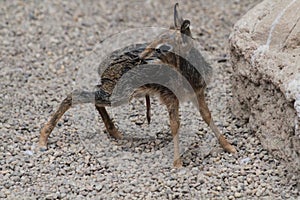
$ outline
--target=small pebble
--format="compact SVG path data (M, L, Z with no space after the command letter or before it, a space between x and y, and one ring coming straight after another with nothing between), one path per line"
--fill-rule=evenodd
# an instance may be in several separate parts
M238 192L235 192L234 195L235 198L239 198L243 196L243 194Z

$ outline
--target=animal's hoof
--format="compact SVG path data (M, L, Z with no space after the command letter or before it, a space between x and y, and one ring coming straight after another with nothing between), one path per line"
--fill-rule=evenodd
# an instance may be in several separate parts
M121 133L117 130L115 131L110 132L110 134L113 138L118 139L118 140L123 138L123 134Z
M237 153L236 149L227 141L223 135L222 134L219 138L219 142L224 150L228 152L233 154Z
M38 149L42 152L46 151L47 149L47 140L45 140L42 138L40 138L38 145Z
M224 149L226 151L233 154L237 153L236 149L231 145L229 144L225 146Z
M43 146L39 145L39 148L38 148L40 152L45 152L47 150L47 146Z
M173 166L176 168L181 168L183 164L183 163L180 158L178 159L173 162Z

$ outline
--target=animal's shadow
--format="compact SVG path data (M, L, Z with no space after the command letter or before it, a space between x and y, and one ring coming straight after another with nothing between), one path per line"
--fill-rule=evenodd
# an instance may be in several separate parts
M173 142L172 134L168 131L164 132L162 131L155 134L155 136L149 137L143 137L131 136L129 135L125 136L121 139L117 140L113 138L110 138L111 141L121 149L118 149L125 152L136 153L153 153L156 151L162 150L162 152L164 148L172 148ZM213 155L222 151L222 148L218 146L217 140L214 140L210 145L205 145L207 142L207 138L200 138L195 141L191 141L186 149L181 153L181 157L183 160L183 167L192 166L201 166L203 159ZM170 156L173 156L170 150Z

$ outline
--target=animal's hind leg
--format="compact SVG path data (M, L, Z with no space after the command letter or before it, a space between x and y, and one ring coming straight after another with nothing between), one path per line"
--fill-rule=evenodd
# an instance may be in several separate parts
M58 109L52 116L49 121L45 124L43 128L41 129L40 134L39 142L40 150L44 150L47 148L47 144L48 138L54 128L59 120L63 115L72 105L72 94L70 94L62 101Z
M49 135L50 135L57 123L66 111L73 105L87 103L97 103L97 105L106 106L110 104L110 103L106 96L102 95L102 93L101 92L98 96L99 91L96 92L78 91L75 90L64 99L57 110L52 116L48 122L44 125L40 132L39 145L41 150L45 150L47 147L47 143Z
M204 90L198 94L198 98L199 110L204 120L212 130L217 138L220 144L225 151L232 153L236 153L236 149L232 146L220 132L218 128L215 124L211 116L211 114L205 101L205 97Z
M109 116L109 114L107 112L105 107L103 107L96 105L96 109L97 109L105 125L107 131L113 138L120 139L122 138L122 135L117 129L114 125L114 124Z
M178 132L180 124L179 115L179 102L176 96L172 94L173 95L163 96L161 98L162 100L167 107L169 115L171 132L173 137L174 147L174 164L173 162L174 167L178 167L176 168L182 167L182 162L180 158L179 143L179 134Z

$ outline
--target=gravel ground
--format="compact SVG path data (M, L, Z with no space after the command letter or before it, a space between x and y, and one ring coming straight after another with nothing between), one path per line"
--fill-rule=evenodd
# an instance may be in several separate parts
M200 116L190 104L186 103L181 106L181 146L184 165L183 169L173 169L172 165L173 145L169 130L166 110L156 98L152 98L152 122L149 126L145 121L145 109L143 99L133 101L127 106L109 109L126 138L120 142L107 137L102 123L92 105L78 106L67 112L54 130L49 140L49 149L45 152L38 152L37 147L39 130L64 97L78 85L81 73L86 69L80 61L86 59L95 45L112 34L132 28L150 26L168 27L172 20L172 7L175 2L145 1L68 1L56 0L52 1L0 1L0 67L1 86L0 103L0 134L1 138L0 157L0 198L15 199L156 199L271 199L297 199L300 195L296 176L289 173L288 167L264 150L254 134L248 131L247 127L232 115L230 110L231 94L229 78L231 69L228 59L227 40L233 24L260 0L244 0L188 1L180 4L184 17L191 20L195 40L205 56L215 69L214 77L208 89L208 101L216 123L239 151L236 157L222 151L212 133L203 122Z

